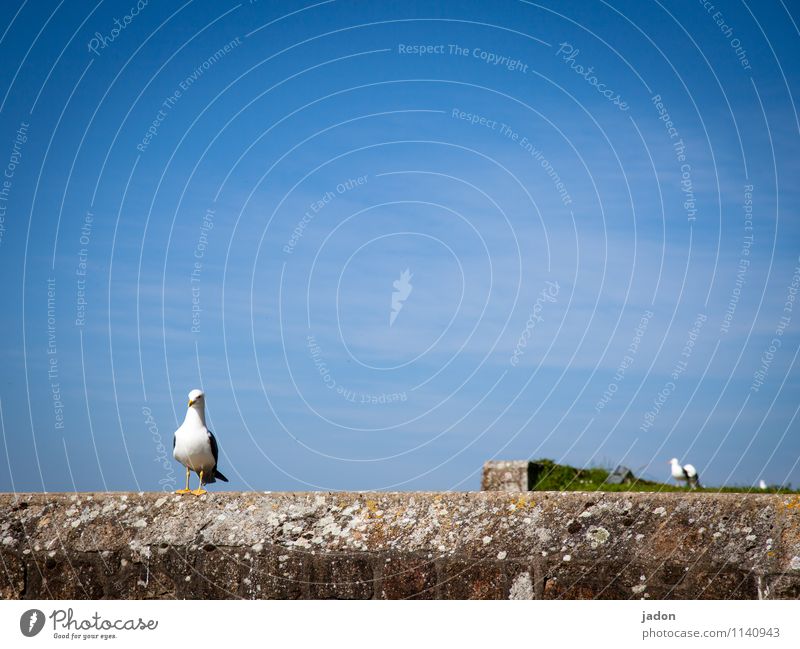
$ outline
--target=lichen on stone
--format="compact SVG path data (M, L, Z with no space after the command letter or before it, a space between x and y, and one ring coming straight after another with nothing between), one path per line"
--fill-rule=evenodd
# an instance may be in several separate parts
M534 599L534 592L532 580L529 571L524 571L515 577L509 592L509 600L530 600Z

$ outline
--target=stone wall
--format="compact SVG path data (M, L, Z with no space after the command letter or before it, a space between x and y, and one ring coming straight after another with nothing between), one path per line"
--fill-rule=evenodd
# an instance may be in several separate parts
M159 494L0 494L0 598L353 598L800 598L800 498L794 496L672 493L479 492L475 493L217 493L200 497Z
M502 460L498 461L489 461L484 464L481 477L481 491L504 491L509 492L528 491L533 487L532 482L531 462L517 460L513 461Z

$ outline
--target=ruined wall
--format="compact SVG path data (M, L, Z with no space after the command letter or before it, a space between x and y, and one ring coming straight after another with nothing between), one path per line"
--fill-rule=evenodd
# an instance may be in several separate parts
M218 493L200 497L157 494L0 494L0 598L715 598L800 598L800 498L794 496L672 493L480 493Z
M528 491L533 487L531 466L533 462L516 460L510 461L505 460L501 461L489 461L484 464L481 477L481 491L504 491L509 492Z

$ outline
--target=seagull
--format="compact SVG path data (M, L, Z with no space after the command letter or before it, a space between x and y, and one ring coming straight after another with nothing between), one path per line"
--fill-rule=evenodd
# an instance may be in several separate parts
M674 479L679 482L685 482L692 488L700 487L698 471L690 464L688 464L681 466L677 458L673 458L670 462L671 466L671 474Z
M201 495L208 492L203 488L205 484L213 483L218 478L225 482L229 482L227 478L217 470L218 452L218 447L216 439L213 434L206 426L204 408L204 394L201 390L195 389L188 394L188 408L183 424L174 432L173 447L173 457L186 467L186 487L175 492L179 494L191 493L195 495ZM191 491L189 487L190 471L194 471L198 474L200 481L198 489Z
M758 486L760 490L766 490L768 487L766 483L763 479L761 479Z

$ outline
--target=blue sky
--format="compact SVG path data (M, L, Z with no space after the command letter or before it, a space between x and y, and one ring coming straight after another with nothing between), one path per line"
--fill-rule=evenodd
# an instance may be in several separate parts
M710 485L800 482L798 354L800 309L793 300L800 281L798 66L798 9L793 3L693 2L674 6L653 2L236 3L191 1L176 6L126 0L100 3L17 3L3 14L0 81L0 163L5 168L0 207L2 411L0 490L152 490L178 487L183 471L171 457L172 433L183 417L188 390L203 387L230 489L476 489L484 460L547 457L580 466L625 464L652 479L667 479L670 457L692 462Z

